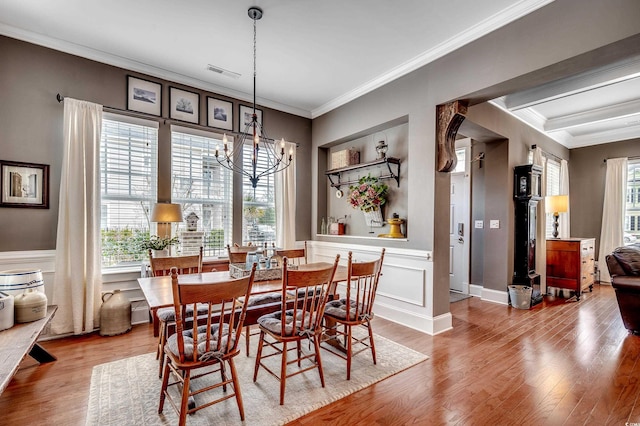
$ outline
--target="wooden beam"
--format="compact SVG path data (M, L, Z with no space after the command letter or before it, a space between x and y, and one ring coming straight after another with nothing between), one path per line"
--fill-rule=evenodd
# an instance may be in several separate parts
M437 167L437 171L444 172L449 172L455 169L457 162L457 158L455 152L455 142L458 129L466 117L467 110L468 106L467 102L458 100L447 104L437 106L437 146L438 150Z

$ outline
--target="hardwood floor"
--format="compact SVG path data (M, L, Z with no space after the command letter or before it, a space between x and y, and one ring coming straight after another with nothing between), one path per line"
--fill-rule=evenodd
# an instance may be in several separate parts
M292 425L312 425L326 423L341 425L365 424L396 425L414 424L443 425L623 425L627 422L640 422L640 336L631 335L623 328L612 287L595 285L593 293L586 293L580 301L549 298L531 310L519 310L473 298L451 304L454 329L436 336L430 336L378 318L374 322L375 332L430 356L429 360L294 421ZM126 335L110 337L94 335L43 342L43 346L59 358L53 363L39 366L28 359L0 399L0 424L80 425L85 423L88 392L92 367L97 364L156 350L151 325L139 325Z

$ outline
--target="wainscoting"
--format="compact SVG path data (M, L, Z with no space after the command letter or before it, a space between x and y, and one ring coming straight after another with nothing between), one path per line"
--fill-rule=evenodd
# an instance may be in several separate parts
M374 312L379 316L426 333L434 335L450 329L452 325L452 318L450 313L433 317L433 265L430 251L389 248L386 252L382 274L379 285ZM125 293L132 303L132 324L149 322L148 308L136 279L141 276L141 270L138 266L123 270L103 272L103 293L118 289ZM50 302L52 301L55 267L55 250L50 250L37 251L0 252L0 270L21 269L41 269L45 283L45 292ZM324 261L331 262L338 252L341 256L341 264L345 265L349 250L353 252L355 259L367 260L379 256L381 248L377 247L330 242L308 241L309 261Z
M452 319L450 313L436 317L433 316L433 265L431 251L406 249L388 248L385 253L385 258L377 294L374 312L379 316L432 335L451 329ZM350 250L356 260L368 260L380 256L381 247L318 241L308 241L309 260L332 262L336 254L341 254L341 264L345 265Z
M55 268L55 250L41 250L37 251L0 252L0 270L41 269L45 285L45 293L49 302L52 303ZM139 266L115 272L103 271L103 294L118 289L125 293L132 303L132 323L136 324L149 322L148 308L138 284L137 280L141 275L141 270Z

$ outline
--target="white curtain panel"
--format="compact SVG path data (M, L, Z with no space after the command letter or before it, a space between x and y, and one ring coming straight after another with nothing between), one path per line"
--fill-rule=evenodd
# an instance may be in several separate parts
M55 267L55 274L52 303L58 306L58 310L52 322L52 332L56 334L77 334L89 333L99 326L99 309L101 300L100 205L100 174L99 151L102 121L102 106L65 97L64 104L63 155L59 202Z
M610 254L614 249L624 244L623 237L626 194L627 174L627 158L607 159L604 199L599 250L598 263L601 281L611 282L611 278L608 272L605 259L606 255Z
M569 178L568 163L566 160L562 159L560 163L560 183L559 194L569 196L569 205L571 200L569 194ZM567 206L567 213L559 213L559 222L561 225L559 231L559 238L570 238L570 206Z
M295 221L296 213L295 209L296 203L296 158L295 153L296 147L296 143L285 142L285 153L294 152L293 163L285 170L275 174L275 196L276 218L276 243L277 247L287 249L294 248L296 240L295 233L296 219Z
M536 260L535 264L536 271L540 276L540 289L542 294L546 294L546 216L545 209L546 183L546 159L541 148L536 147L533 153L533 164L542 167L541 186L541 191L542 199L538 202L537 211L536 236L536 248L535 252Z

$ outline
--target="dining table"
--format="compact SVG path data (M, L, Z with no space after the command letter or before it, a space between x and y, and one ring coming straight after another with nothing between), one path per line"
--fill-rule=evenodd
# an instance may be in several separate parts
M149 308L153 325L153 333L155 337L159 336L160 323L157 314L158 309L168 307L174 307L171 276L160 276L158 277L144 277L138 278L138 282ZM177 276L179 284L196 284L222 282L232 279L231 271L215 271L195 274L186 274ZM256 280L255 277L250 295L257 295L282 290L282 278L276 279ZM335 272L332 285L330 290L331 294L335 294L336 284L347 280L347 267L339 265ZM309 270L320 269L332 266L332 264L327 262L314 262L296 266L300 270Z

